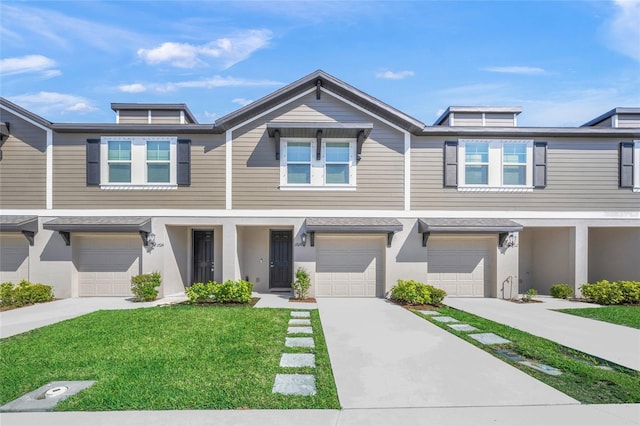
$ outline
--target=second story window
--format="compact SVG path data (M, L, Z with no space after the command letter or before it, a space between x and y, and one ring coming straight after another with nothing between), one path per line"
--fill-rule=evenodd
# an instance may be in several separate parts
M286 151L287 171L287 184L311 184L311 142L288 142Z
M349 184L350 166L350 144L347 142L326 142L325 181L328 184Z
M123 141L117 141L111 140L107 142L108 146L108 176L109 182L120 183L131 183L131 141L121 140Z
M171 170L170 153L170 141L147 141L147 181L151 183L169 183L170 181Z

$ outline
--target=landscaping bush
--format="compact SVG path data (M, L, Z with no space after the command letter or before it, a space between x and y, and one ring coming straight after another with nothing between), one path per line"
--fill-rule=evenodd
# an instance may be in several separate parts
M623 293L620 287L616 282L612 283L606 280L602 280L595 283L588 283L581 286L580 289L584 297L590 301L604 305L613 305L622 303L624 299Z
M537 295L538 295L538 291L536 289L532 288L531 288L524 294L523 295L522 300L525 302L531 302L533 297Z
M308 296L308 291L311 285L311 283L309 274L305 268L299 267L296 272L296 280L292 284L292 288L294 291L296 298L301 299L306 299Z
M159 273L155 272L153 273L136 275L131 278L131 289L135 297L135 301L139 302L146 301L152 301L156 299L158 295L158 291L156 288L161 285L161 277Z
M51 301L54 299L53 287L38 283L32 283L22 279L19 284L14 286L12 282L5 282L0 285L0 306L7 307L13 306L20 307L37 303L41 303Z
M573 295L573 291L572 287L566 284L555 284L550 287L550 293L552 297L562 299L567 299Z
M435 306L439 305L446 295L445 291L426 284L411 280L398 280L397 285L392 288L391 291L392 298L400 302L412 305L423 305L430 304Z
M243 280L239 280L235 281L229 280L223 283L212 281L205 283L195 283L186 289L186 293L191 303L205 303L209 302L226 303L249 303L251 300L251 295L253 287L253 283Z
M620 281L616 283L618 284L623 295L623 303L632 304L640 304L640 281Z

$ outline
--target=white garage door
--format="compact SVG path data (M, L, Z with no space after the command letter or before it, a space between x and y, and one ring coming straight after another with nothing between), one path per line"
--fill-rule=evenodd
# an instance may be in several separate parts
M316 236L316 260L315 293L317 297L376 297L379 289L383 289L383 239L379 237L364 237L352 235L348 236Z
M29 280L29 267L28 263L29 251L29 247L28 242L22 234L14 235L2 235L0 238L0 282L5 282L9 281L16 284L22 279Z
M131 296L130 285L131 276L140 274L140 258L142 242L140 236L82 236L73 238L74 257L78 270L79 296Z
M491 249L497 245L496 239L480 238L437 238L431 237L428 242L428 274L427 279L428 283L445 290L449 296L473 297L481 297L490 296L491 268L492 262Z

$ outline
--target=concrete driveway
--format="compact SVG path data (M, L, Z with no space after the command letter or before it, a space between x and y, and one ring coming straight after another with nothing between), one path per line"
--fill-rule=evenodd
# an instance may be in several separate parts
M640 330L554 311L552 309L573 308L592 308L598 305L541 297L542 303L518 304L504 300L487 298L446 298L444 303L450 306L527 332L556 342L563 345L635 370L640 370Z
M318 298L318 305L341 405L346 408L457 407L552 405L579 404L576 400L550 387L406 310L383 299L338 299Z

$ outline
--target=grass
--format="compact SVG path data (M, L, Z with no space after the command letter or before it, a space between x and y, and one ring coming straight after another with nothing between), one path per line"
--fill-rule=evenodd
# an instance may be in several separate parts
M627 326L640 329L640 306L604 306L606 307L594 308L562 309L557 310L561 312L607 322L615 324Z
M281 353L303 350L285 350L284 344L291 310L242 307L173 306L119 311L100 311L1 340L0 348L0 404L4 404L51 381L64 380L97 380L94 386L60 403L55 410L69 411L199 409L243 409L340 408L327 350L317 309L310 312L315 342L316 368L296 369L296 373L313 372L316 377L317 394L313 396L288 396L272 393L275 375L292 370L279 367Z
M438 326L473 344L530 375L583 403L594 404L640 403L640 373L614 364L609 364L615 370L609 371L598 368L595 364L606 363L556 343L498 323L461 311L448 307L437 309L441 313L473 326L484 332L492 332L511 341L511 344L486 346L470 338L467 333L457 331L414 310L414 312ZM564 373L559 376L550 376L509 360L495 353L492 349L510 349L529 359L535 360L559 369Z

